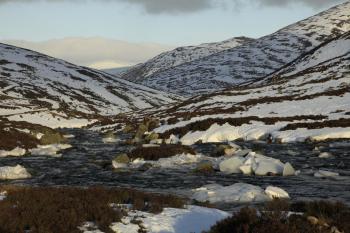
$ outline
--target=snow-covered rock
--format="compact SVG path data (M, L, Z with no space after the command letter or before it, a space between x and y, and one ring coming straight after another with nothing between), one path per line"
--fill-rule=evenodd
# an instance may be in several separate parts
M223 186L216 184L212 184L201 187L193 190L193 194L192 198L197 201L204 202L209 201L210 203L227 202L225 203L235 202L239 203L254 202L259 202L268 200L267 196L262 188L249 184L241 183L237 183L230 186Z
M26 150L22 148L17 147L12 150L7 151L5 150L0 150L0 157L15 156L21 156L25 155L26 151Z
M292 176L296 174L296 172L292 165L288 162L285 164L284 165L283 172L283 176Z
M2 180L6 180L21 179L30 178L31 176L28 172L23 166L19 165L13 167L9 166L0 167L0 179Z
M228 174L241 173L240 168L243 164L245 159L241 157L236 156L231 158L230 158L223 161L219 164L220 171L225 173Z
M326 177L335 177L339 176L339 173L328 171L324 170L320 170L316 172L315 171L314 176L317 177L321 178Z
M241 156L234 156L228 159L223 160L219 165L220 171L228 174L241 173L248 175L254 174L259 176L274 175L282 175L286 176L295 175L295 171L290 163L283 164L280 160L258 154L254 152L249 152L245 157Z
M334 156L330 153L328 152L323 152L321 153L320 153L318 157L321 158L330 158Z
M188 206L184 209L166 208L159 214L155 214L138 211L130 211L127 217L122 218L121 223L116 223L112 224L111 229L117 233L138 233L140 228L137 224L133 223L132 220L140 221L143 228L145 230L149 233L183 233L187 232L198 233L209 230L217 222L230 216L230 214L226 212L214 209L195 206Z
M7 196L7 191L4 191L0 192L0 201L4 200Z
M31 149L28 151L34 156L48 156L57 157L61 157L61 154L57 154L59 151L67 149L72 147L71 145L67 144L53 144L49 145L39 145L37 148Z
M268 186L265 190L265 192L270 199L278 198L281 199L286 199L290 198L288 193L284 190L280 188L272 186Z

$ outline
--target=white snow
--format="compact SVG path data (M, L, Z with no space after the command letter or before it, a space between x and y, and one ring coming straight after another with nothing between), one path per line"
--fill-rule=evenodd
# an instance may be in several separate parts
M111 228L114 232L119 233L137 233L139 229L138 225L129 222L133 219L140 220L143 227L148 233L186 233L184 232L199 233L209 230L215 223L226 218L230 216L230 214L226 212L214 209L207 208L195 206L188 206L184 209L166 208L159 214L155 214L138 211L130 211L129 216L122 219L122 223L116 223L112 224Z
M13 167L9 166L0 167L0 180L4 180L21 179L30 178L31 176L23 166L19 165Z

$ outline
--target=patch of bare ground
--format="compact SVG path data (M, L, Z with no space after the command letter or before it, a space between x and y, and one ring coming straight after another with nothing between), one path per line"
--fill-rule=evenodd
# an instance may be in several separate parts
M276 117L262 118L255 116L236 118L211 118L203 120L190 123L184 126L171 129L159 135L162 138L168 138L172 134L177 135L181 137L191 131L204 131L210 128L211 125L215 124L222 125L227 123L233 126L240 126L244 124L248 124L252 121L256 121L261 122L268 125L272 125L278 122L287 121L287 122L305 120L322 120L327 119L327 116L319 115L301 115L303 116L281 117Z
M94 187L86 188L64 187L60 188L50 187L32 187L2 186L0 191L7 190L7 197L2 201L0 201L0 232L13 233L23 232L40 233L64 233L62 232L76 233L81 232L78 228L86 222L94 222L101 231L108 233L114 232L108 227L114 222L119 222L123 216L127 214L126 211L110 204L132 204L134 209L148 212L157 213L161 212L164 207L183 208L184 200L174 196L146 193L130 189Z
M294 233L319 233L342 232L350 232L350 208L342 203L325 201L305 202L298 202L293 204L280 200L275 200L259 210L247 207L243 208L232 216L218 223L214 226L206 233L269 233L273 232ZM300 213L302 214L293 214L287 215L289 211Z
M188 146L180 145L168 145L164 144L157 147L138 147L128 153L129 158L133 159L142 158L145 160L151 160L155 161L161 158L166 158L185 153L192 154L196 154L195 150L192 148Z
M348 118L339 118L341 119L333 120L328 120L315 122L295 123L291 123L281 129L280 131L293 130L295 130L299 128L313 129L330 128L337 128L335 127L345 128L350 127L350 119Z

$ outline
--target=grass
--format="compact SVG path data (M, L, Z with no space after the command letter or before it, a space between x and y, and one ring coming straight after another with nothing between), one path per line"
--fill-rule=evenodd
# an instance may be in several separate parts
M132 159L142 158L146 160L153 160L153 161L157 160L161 158L166 158L174 156L183 153L196 154L196 152L191 147L182 145L161 145L158 147L138 147L133 150L129 153L128 154L129 158Z
M350 232L350 208L343 204L336 202L321 201L309 202L299 202L292 204L282 200L276 200L267 204L259 210L247 207L243 208L237 213L213 226L208 233L269 233L273 232L280 233L330 233L332 227L336 227L341 232ZM309 216L315 216L318 220L318 224L312 224L308 219ZM303 214L297 214L287 215L288 211L300 212Z
M118 222L126 214L123 210L114 208L110 206L111 203L120 204L133 204L133 208L139 210L156 213L161 212L164 207L183 208L184 200L173 196L154 194L149 194L129 189L93 187L89 188L81 188L27 187L6 186L0 188L0 190L7 190L8 194L6 198L0 202L0 232L13 233L23 232L40 233L70 233L81 232L78 228L88 221L94 222L100 230L107 233L112 232L109 226L114 222Z

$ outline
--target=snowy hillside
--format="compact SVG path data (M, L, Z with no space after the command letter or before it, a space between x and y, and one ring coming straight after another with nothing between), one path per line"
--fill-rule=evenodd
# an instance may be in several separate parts
M132 70L124 76L128 78L148 86L165 91L168 91L183 95L192 95L214 91L257 79L265 77L308 51L328 40L350 30L350 3L349 1L319 14L284 28L272 34L242 45L208 56L187 63L179 64L175 67L167 70L162 69L162 65L155 63L155 67L146 64L152 63L152 61L148 62L136 69ZM158 72L154 73L157 67L161 67Z
M171 51L165 52L148 61L145 63L137 65L133 68L126 72L123 76L123 78L137 83L147 83L146 79L151 76L155 73L165 71L179 65L197 60L222 51L226 50L254 41L254 40L249 38L243 37L238 37L219 42L211 43L207 43L196 46L192 46L180 47L175 49Z
M0 115L11 120L22 121L26 121L52 127L70 127L86 125L88 120L98 118L102 116L113 115L123 112L161 106L174 102L178 97L160 92L149 88L120 79L102 72L74 65L42 54L12 46L0 44L0 94L1 98Z
M164 138L169 138L172 134L178 137L183 144L192 144L198 142L216 142L239 139L252 140L266 138L283 142L302 141L309 139L314 140L322 140L334 138L350 138L350 34L349 32L320 46L308 54L297 59L288 66L263 80L253 86L237 87L233 89L195 97L174 106L159 114L165 124L154 130Z

